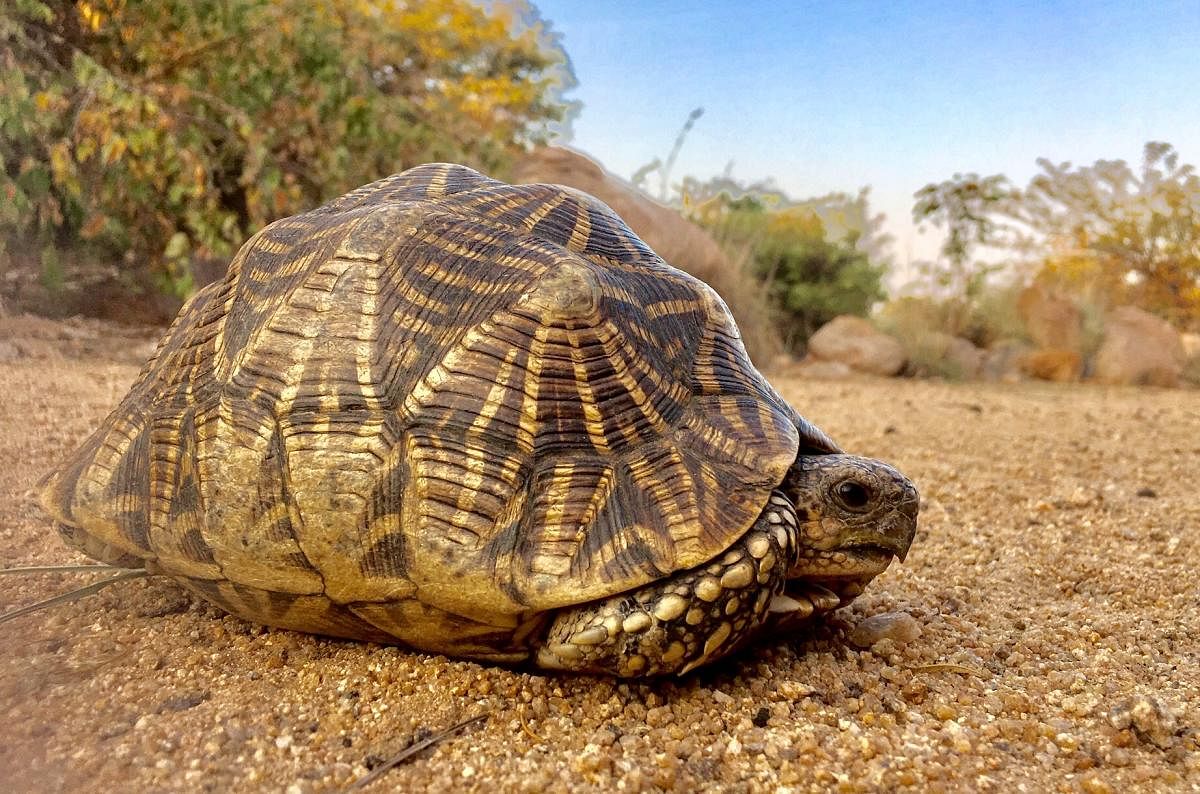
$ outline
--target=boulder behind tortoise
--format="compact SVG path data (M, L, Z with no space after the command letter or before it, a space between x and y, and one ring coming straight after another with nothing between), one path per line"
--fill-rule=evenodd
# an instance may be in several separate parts
M1106 317L1103 340L1093 362L1094 377L1099 382L1120 385L1149 385L1169 387L1177 386L1184 367L1186 356L1179 332L1166 321L1135 307L1123 306L1115 309Z
M906 362L905 352L901 344L892 337L880 331L866 319L850 315L841 315L828 322L815 332L808 341L808 353L818 359L845 364L856 371L881 376L892 376L902 372Z

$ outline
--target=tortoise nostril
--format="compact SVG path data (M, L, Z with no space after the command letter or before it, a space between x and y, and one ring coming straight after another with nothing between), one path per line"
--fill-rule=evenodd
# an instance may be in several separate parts
M837 486L835 492L838 498L848 509L861 509L867 506L871 498L870 490L860 483L848 479Z

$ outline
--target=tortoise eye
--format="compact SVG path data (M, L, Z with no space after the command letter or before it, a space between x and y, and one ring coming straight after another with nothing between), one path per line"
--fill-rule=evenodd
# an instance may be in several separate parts
M837 485L835 491L838 499L849 509L861 509L867 506L871 498L871 494L868 488L858 482L847 480Z

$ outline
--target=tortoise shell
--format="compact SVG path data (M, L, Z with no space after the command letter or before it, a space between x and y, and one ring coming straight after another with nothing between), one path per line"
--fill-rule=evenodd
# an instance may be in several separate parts
M492 626L513 625L514 617L610 596L712 559L748 530L800 452L837 452L832 440L796 414L751 364L726 306L706 284L664 263L602 202L559 185L506 185L461 166L434 163L361 187L313 211L270 224L241 247L223 281L205 287L187 303L125 399L45 486L43 502L69 541L96 557L168 574L233 611L270 623L347 636L404 635L397 625L430 614ZM455 647L454 630L443 626L444 639L424 646ZM325 606L293 610L307 599Z

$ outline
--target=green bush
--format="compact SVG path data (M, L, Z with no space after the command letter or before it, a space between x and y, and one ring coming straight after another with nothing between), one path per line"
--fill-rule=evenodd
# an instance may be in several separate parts
M774 312L779 334L788 350L799 350L817 328L840 314L866 315L884 295L882 283L885 266L873 263L868 255L857 247L857 234L851 231L840 241L827 241L825 226L810 207L790 206L773 209L753 194L734 199L725 192L699 206L693 215L713 234L735 261L740 261L762 290Z

